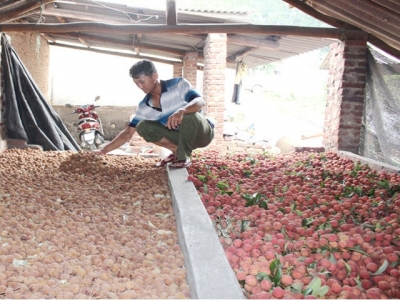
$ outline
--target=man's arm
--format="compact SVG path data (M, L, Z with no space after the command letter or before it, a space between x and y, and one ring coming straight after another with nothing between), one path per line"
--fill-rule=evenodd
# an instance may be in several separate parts
M187 114L199 112L205 105L205 100L201 97L197 97L184 106L179 109L169 117L167 124L168 129L174 129L178 127L181 123L184 115Z
M186 105L178 110L177 112L182 111L184 115L185 114L193 113L198 112L205 106L205 102L203 98L201 97L197 97L191 101Z
M109 143L105 145L102 149L93 151L95 152L95 153L100 155L104 155L113 150L118 148L130 140L136 131L137 130L133 127L127 126L127 128L122 131Z

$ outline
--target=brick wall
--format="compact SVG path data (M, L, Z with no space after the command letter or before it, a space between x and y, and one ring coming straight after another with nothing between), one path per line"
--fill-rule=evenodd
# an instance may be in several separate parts
M331 45L330 73L328 81L328 96L325 117L323 145L327 151L334 151L339 150L352 152L357 154L359 150L361 127L362 118L364 106L364 97L366 80L367 64L367 47L365 41L358 41L346 40L348 41L335 43Z
M183 63L177 62L178 63L173 63L173 75L174 79L176 77L182 77L183 75Z
M10 33L6 33L10 36L12 46L30 74L47 101L49 98L49 64L50 48L45 39L35 33L25 33L14 32Z
M209 147L223 152L223 126L225 106L224 104L225 90L225 75L227 51L227 38L226 34L208 34L203 52L204 52L203 96L207 104L204 110L205 114L206 115L215 121L215 139Z
M197 66L198 52L192 51L188 52L187 51L183 59L183 77L187 79L192 85L193 87L198 88L196 87L197 79Z

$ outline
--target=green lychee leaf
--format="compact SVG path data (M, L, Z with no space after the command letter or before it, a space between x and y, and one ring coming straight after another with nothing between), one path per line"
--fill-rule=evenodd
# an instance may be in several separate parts
M274 259L276 260L272 261L269 268L270 268L271 274L275 274L277 269L279 269L280 265L280 263L279 259Z
M273 277L272 280L274 282L275 286L278 286L280 284L282 277L283 273L281 268L278 268L276 271L276 272Z
M301 217L303 213L302 212L302 211L296 209L295 211L297 215Z
M371 275L379 275L383 273L387 268L389 264L387 260L386 258L384 261L377 271Z
M207 177L204 175L196 175L200 181L204 182L203 183L207 182Z
M346 248L346 249L354 251L362 254L366 256L369 256L369 254L358 247L353 247L351 248Z
M216 186L221 190L225 190L229 188L228 182L227 184L225 181L219 181Z
M259 281L266 280L264 279L270 280L270 278L268 274L264 272L260 272L256 275L256 279Z
M306 218L302 219L302 226L304 227L308 227L313 223L314 219L312 218Z
M344 262L346 270L347 270L347 274L350 274L351 272L351 266L346 262Z
M362 283L360 279L359 278L355 278L357 279L354 279L358 288L362 291L363 290L364 290L362 286Z
M250 200L246 202L245 207L247 207L251 206L255 204L255 201L254 200Z
M249 228L250 224L251 223L247 220L243 220L241 221L240 222L240 232L244 232L245 231Z
M390 265L391 268L398 268L396 267L400 265L400 260L396 262L392 262Z
M311 288L307 288L301 291L301 293L305 296L310 295L312 293L312 289Z
M329 292L329 287L325 285L325 286L320 287L320 288L315 291L313 291L312 295L318 298L322 298L324 296Z
M259 206L260 208L264 208L264 209L268 210L268 202L267 201L263 201L261 202L260 202Z
M334 256L332 252L330 255L329 261L332 263L336 264L337 262L336 258Z
M285 243L284 247L284 251L287 252L287 248L290 243L290 241L289 241Z
M301 290L303 286L303 283L294 283L290 285L289 289L294 292L297 293L301 293Z
M306 288L310 288L313 292L314 291L318 290L321 286L322 281L321 280L319 277L314 277L311 282L310 282Z

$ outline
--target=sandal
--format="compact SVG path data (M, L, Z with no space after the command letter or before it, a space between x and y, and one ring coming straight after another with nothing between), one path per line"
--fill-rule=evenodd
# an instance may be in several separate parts
M185 168L191 165L192 163L190 159L185 159L187 160L175 160L168 166L171 168Z
M156 167L160 167L164 166L168 163L172 162L176 160L176 158L174 154L170 154L169 156L159 161L156 165Z

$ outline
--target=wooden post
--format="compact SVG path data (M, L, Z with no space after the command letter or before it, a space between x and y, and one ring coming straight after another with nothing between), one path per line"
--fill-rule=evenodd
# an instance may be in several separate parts
M177 19L176 4L176 0L167 0L167 6L166 15L167 25L177 25Z

